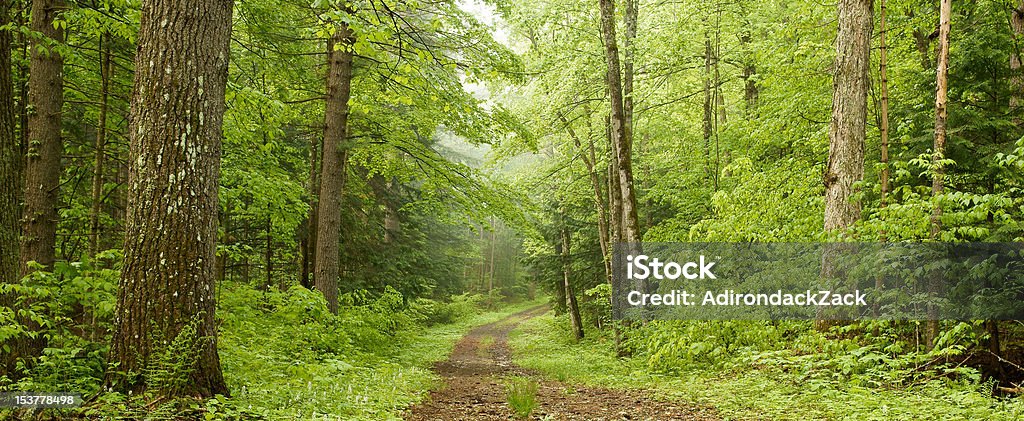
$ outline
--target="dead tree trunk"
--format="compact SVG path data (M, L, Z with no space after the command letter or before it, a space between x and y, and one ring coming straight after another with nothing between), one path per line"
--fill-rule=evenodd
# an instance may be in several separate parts
M336 314L338 310L338 279L340 272L339 252L342 199L345 172L347 171L347 123L349 111L348 105L351 89L354 33L344 22L336 25L336 31L328 45L328 54L329 60L325 106L324 142L323 147L318 214L316 249L314 272L314 287L324 295L330 311Z
M949 39L951 28L951 0L940 0L939 47L936 74L935 117L933 153L932 159L933 175L932 194L933 198L940 196L944 190L944 183L945 169L943 163L945 154L947 135L947 98L949 54ZM939 333L938 311L936 306L930 305L927 310L928 318L925 334L925 342L930 348L933 344ZM936 199L931 218L931 228L930 232L932 240L939 240L942 227L941 217L944 210ZM930 282L930 292L936 292L940 286L934 278Z
M229 0L145 0L142 4L136 72L131 106L129 198L126 226L124 269L121 276L109 362L118 364L116 372L107 373L106 386L119 390L155 389L164 396L209 396L228 393L217 352L217 325L215 315L215 264L220 156L233 2ZM176 353L188 358L187 375L179 382L168 382L146 377L150 369L171 369L160 364Z

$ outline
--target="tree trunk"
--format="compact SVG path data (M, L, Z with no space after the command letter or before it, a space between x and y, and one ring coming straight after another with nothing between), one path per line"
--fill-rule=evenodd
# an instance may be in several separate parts
M559 247L562 262L563 272L563 285L565 292L567 310L570 316L571 325L574 336L577 341L583 339L584 335L581 318L577 301L572 286L571 279L572 275L571 266L571 257L570 253L571 249L570 236L569 229L564 225L564 218L560 230L560 237L561 247Z
M15 133L14 97L11 73L12 36L10 31L0 31L0 242L3 246L0 250L0 284L13 284L19 281L19 245L18 241L20 230L17 216L21 193L20 188L20 143ZM13 379L17 354L13 352L5 352L0 363L0 375ZM0 2L0 28L8 23L10 11L11 1ZM14 308L16 298L14 294L0 294L0 307Z
M321 137L311 135L309 144L310 148L309 155L310 174L309 183L309 210L307 216L307 225L302 244L302 264L300 282L303 287L312 288L311 275L315 260L318 213L318 197L320 185L319 178Z
M597 212L598 226L598 237L607 279L609 283L612 276L607 222L607 218L605 210L605 202L603 197L601 183L595 167L596 155L593 139L591 136L588 140L588 149L584 151L581 141L569 122L564 116L560 116L560 120L565 126L568 133L573 141L576 148L580 149L580 155L586 167L593 191L594 197L594 203ZM588 126L590 125L590 115L588 111L585 116Z
M496 229L493 216L491 217L489 222L490 226L490 248L489 259L488 282L488 294L494 289L495 261L495 251Z
M713 118L712 70L712 45L708 31L705 28L704 35L704 44L705 50L704 54L703 83L703 94L704 98L703 105L702 127L704 160L703 165L704 181L710 187L713 183L713 176L711 162L711 142L713 134Z
M103 187L104 183L106 134L110 74L111 69L110 34L100 34L100 74L101 78L99 114L96 131L95 152L95 157L92 183L89 234L89 253L92 258L99 252L100 244L100 216L103 197Z
M217 228L219 173L233 2L229 0L144 0L142 6L129 129L130 143L129 207L127 212L124 267L121 275L109 361L128 376L108 371L105 385L116 390L138 391L152 387L162 396L209 396L228 393L218 358L214 271ZM185 356L191 361L185 381L169 383L146 377L150 369L170 369L165 359Z
M842 232L860 219L861 211L860 204L850 198L855 193L854 184L863 180L870 59L870 41L872 33L872 0L840 0L838 4L838 17L839 27L836 42L836 50L832 113L831 117L829 154L826 171L823 178L825 191L824 229L826 233L835 231ZM822 280L830 280L837 276L834 260L836 251L826 247L822 259ZM822 319L821 307L815 324L817 329L825 330L831 326L832 321Z
M624 27L623 46L624 51L623 56L622 83L623 119L627 138L632 142L632 134L634 130L634 76L635 40L637 33L637 28L638 0L623 0L625 6L623 15Z
M755 116L758 103L759 91L756 80L757 71L749 45L751 40L751 36L749 30L745 30L740 37L740 43L742 47L744 55L744 60L741 79L742 78L744 82L744 99L746 107L745 113L748 118Z
M934 202L933 212L931 218L931 240L939 240L942 227L941 218L943 210L937 199L943 193L945 170L942 161L945 155L947 132L947 92L949 56L949 39L951 28L951 0L940 0L940 13L939 46L936 75L935 116L933 153L932 159L933 173L932 195ZM929 347L933 345L939 333L938 311L936 306L930 305L927 310L929 320L925 332L925 342ZM937 280L933 279L930 283L930 292L936 292L939 287Z
M21 241L21 274L25 275L31 272L27 262L34 261L49 268L54 263L61 164L62 145L61 132L61 110L63 102L63 82L62 77L63 59L51 43L63 43L63 31L54 27L54 21L64 5L58 0L35 0L32 4L31 29L41 34L45 39L33 39L28 92L30 108L28 119L28 147L25 171L23 229Z
M330 311L336 314L338 310L338 279L340 272L339 252L342 198L345 173L347 169L347 149L346 140L347 134L348 104L350 95L353 61L352 45L354 41L354 34L346 24L340 22L336 28L336 32L328 43L328 59L327 92L325 108L324 139L320 180L321 184L319 198L315 263L314 268L314 287L324 295Z
M623 87L616 37L614 4L612 0L599 0L601 16L601 26L607 64L607 81L611 105L611 130L615 155L616 170L619 180L622 209L621 213L623 242L638 245L641 240L636 205L636 200L633 183L632 160L632 146L631 129L627 124L624 108Z
M272 287L273 283L273 223L271 215L272 210L268 204L268 215L265 226L265 256L266 270L265 289L268 290Z
M834 83L829 155L824 181L826 190L825 197L824 231L843 230L859 220L861 213L860 204L850 199L854 191L854 184L862 180L864 172L864 149L866 128L870 43L872 32L872 0L840 0L838 5L839 29L836 44L835 77Z
M880 0L880 60L879 64L881 97L880 102L880 159L882 166L880 174L880 208L885 208L888 203L888 196L890 188L889 151L889 117L888 113L889 105L888 76L887 68L888 46L886 40L887 34L887 9L886 0ZM883 227L880 235L882 242L886 241L886 233Z
M620 181L617 170L617 164L614 150L612 150L607 174L608 184L609 234L610 248L614 249L615 245L621 242L623 237L622 230L622 199L621 194ZM610 146L614 140L611 129L610 120L606 118L606 130Z
M1021 74L1022 68L1022 61L1020 53L1019 42L1020 38L1024 35L1024 1L1021 1L1017 7L1012 10L1011 17L1011 30L1018 42L1015 42L1016 47L1012 52L1010 58L1010 67L1012 75L1010 82L1011 91L1010 104L1011 111L1016 113L1014 118L1015 122L1018 126L1024 125L1024 121L1019 114L1019 110L1024 89L1024 75Z

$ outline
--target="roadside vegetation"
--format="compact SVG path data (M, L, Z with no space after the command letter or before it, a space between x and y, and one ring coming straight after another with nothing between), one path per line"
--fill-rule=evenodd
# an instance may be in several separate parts
M660 399L685 401L713 408L725 419L856 419L860 420L947 419L1020 420L1024 415L1024 404L1018 399L994 395L994 380L983 380L978 371L962 364L943 362L952 355L961 355L962 342L924 354L901 354L881 349L885 340L838 339L816 332L809 322L790 322L775 326L759 322L654 322L630 332L628 342L632 355L618 358L612 332L588 328L586 340L573 341L568 317L549 314L523 322L509 337L516 363L560 381L615 388L652 389Z

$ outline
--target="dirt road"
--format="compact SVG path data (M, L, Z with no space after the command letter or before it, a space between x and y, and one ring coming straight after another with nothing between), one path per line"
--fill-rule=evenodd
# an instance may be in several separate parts
M407 420L502 420L515 419L506 399L506 385L508 376L526 376L538 381L537 400L538 406L529 419L539 420L717 420L709 409L655 400L647 392L604 389L544 380L538 375L513 364L507 340L509 332L522 321L546 313L548 307L537 307L510 316L500 321L475 328L457 343L449 359L435 364L435 371L442 377L445 384L421 403L411 408L406 415Z

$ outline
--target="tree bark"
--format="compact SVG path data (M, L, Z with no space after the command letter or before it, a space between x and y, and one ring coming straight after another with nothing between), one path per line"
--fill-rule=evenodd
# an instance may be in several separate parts
M58 0L35 0L32 4L31 29L41 34L45 39L33 39L30 63L30 74L28 91L30 110L28 117L28 146L25 171L23 222L21 244L21 275L31 273L27 263L34 261L46 267L51 267L55 260L55 249L62 149L61 128L61 110L63 103L63 82L62 77L63 59L53 46L63 42L63 30L54 27L54 21L64 5Z
M824 229L826 233L837 231L842 232L860 220L861 208L859 203L850 198L855 192L854 185L863 179L870 59L870 41L872 33L872 0L840 0L838 4L838 17L839 27L837 37L829 152L826 171L823 178L825 191ZM827 246L822 255L822 279L830 281L837 276L835 262L837 250ZM824 319L819 307L815 327L819 330L827 330L833 321Z
M756 80L757 71L749 45L751 40L751 36L749 30L744 30L740 37L740 42L744 56L744 60L741 79L742 78L744 82L744 99L746 107L745 113L748 118L755 116L758 103L759 91Z
M889 149L889 101L887 61L888 55L887 34L887 9L886 0L880 0L880 53L879 64L881 97L880 102L880 159L882 166L880 174L880 208L885 208L888 203L888 196L890 188ZM880 233L880 241L886 241L886 233L884 227Z
M860 218L861 212L860 204L850 198L854 192L854 184L862 180L864 172L864 149L866 133L867 101L869 79L870 43L872 32L872 0L841 0L838 4L839 29L836 44L835 76L834 83L829 155L824 179L825 197L824 228L826 232L848 228Z
M101 78L99 114L96 131L95 152L91 197L89 236L89 253L92 258L99 252L100 244L100 215L102 207L105 164L106 130L107 120L110 73L111 69L110 34L100 34L100 74Z
M347 147L346 143L353 61L353 52L354 32L344 23L338 23L334 34L328 44L328 54L329 60L325 106L324 138L320 182L315 263L314 268L314 287L323 294L330 311L336 314L338 310L338 279L340 272L339 253L342 197L347 167Z
M312 288L311 274L315 260L318 213L318 197L320 185L319 179L321 139L317 136L310 136L309 147L309 161L310 169L308 190L309 198L309 210L307 216L307 225L301 245L302 249L302 265L300 277L300 283L303 287Z
M108 372L105 385L116 390L156 389L163 396L209 396L228 393L218 357L214 278L221 144L233 4L232 0L143 0L129 129L130 143L129 205L127 212L124 267L121 276L109 362L117 364L117 372ZM146 377L150 368L168 369L160 365L162 357L183 352L190 360L186 381L169 383Z
M18 218L20 197L20 142L15 133L14 99L11 70L12 36L10 31L0 30L0 246L0 284L13 284L18 282L20 270L19 265L19 241L20 230ZM6 376L13 379L17 353L5 353L0 363L0 376ZM0 2L0 28L9 22L11 1ZM0 307L13 308L16 300L14 294L0 294Z
M704 54L703 83L703 96L704 94L702 125L704 162L703 163L704 181L710 187L713 183L713 175L711 163L711 142L713 134L713 121L714 115L713 111L712 76L712 61L713 51L709 33L705 28L704 35L704 44L705 50Z
M1013 9L1011 13L1011 30L1017 41L1015 44L1016 48L1012 52L1010 58L1010 67L1012 75L1010 82L1011 91L1010 104L1011 111L1016 113L1015 122L1018 126L1024 126L1024 118L1020 118L1019 111L1021 105L1024 88L1024 75L1021 74L1022 68L1022 61L1020 52L1019 41L1024 34L1024 1L1021 1L1018 6Z
M600 179L595 167L596 157L596 153L592 136L588 138L588 149L584 151L580 140L570 123L564 116L560 116L561 121L566 127L568 133L573 141L576 148L581 149L580 155L586 167L593 191L594 195L594 204L597 212L598 232L599 245L602 253L602 258L605 268L606 279L610 284L612 275L610 251L609 248L609 237L607 217L605 209L605 201L603 197ZM585 116L588 126L590 126L590 116L589 109Z
M936 73L935 115L933 154L932 158L933 172L932 194L934 202L934 206L931 218L931 227L930 234L932 240L939 240L942 227L941 218L943 210L937 199L943 192L945 171L942 161L945 155L947 135L947 102L949 51L949 39L951 28L951 0L940 0L939 46ZM926 327L925 340L928 347L932 346L939 333L939 325L936 305L930 305L927 310L929 320ZM939 287L936 280L931 280L930 292L936 292Z
M565 226L563 218L560 230L560 256L562 261L563 273L563 285L565 292L567 310L569 314L574 337L578 341L584 338L584 333L579 308L576 297L574 293L571 280L572 276L570 250L571 252L570 234L568 228Z
M605 53L607 64L607 82L611 105L611 130L615 155L616 170L619 180L619 187L621 191L622 214L622 242L639 245L640 239L639 225L633 181L632 160L632 141L630 128L627 124L624 108L624 93L622 79L622 71L619 64L619 56L616 37L614 4L612 0L599 0L601 19L602 34L605 46Z
M488 293L494 290L495 263L495 253L496 233L496 229L493 216L489 219L490 231L490 252L489 259L488 282Z

